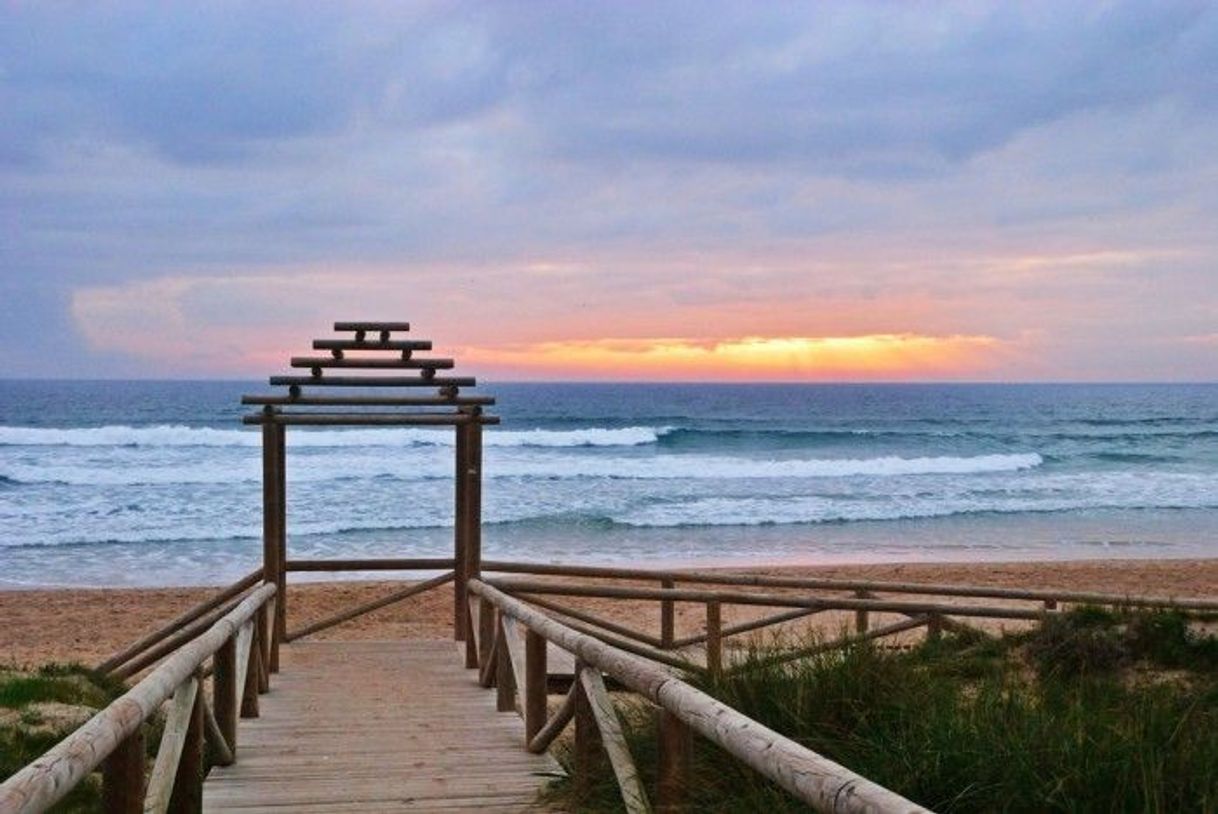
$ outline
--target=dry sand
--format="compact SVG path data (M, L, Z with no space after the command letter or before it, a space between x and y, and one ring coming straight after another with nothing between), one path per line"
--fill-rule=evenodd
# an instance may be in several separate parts
M191 605L209 596L215 588L65 589L0 591L0 664L28 665L52 661L98 662ZM899 564L761 567L749 570L753 573L1099 591L1118 594L1145 594L1175 597L1218 597L1218 559L1198 560L1119 560L1037 563ZM442 638L451 635L451 586L446 586L321 633L318 638L380 639L402 637ZM290 628L383 595L392 589L386 582L297 583L289 586ZM658 629L658 603L563 599L571 604L655 633ZM678 605L678 633L699 631L704 620L700 606ZM769 611L737 608L727 611L725 623L751 618ZM843 614L816 616L821 627L836 628L845 622Z

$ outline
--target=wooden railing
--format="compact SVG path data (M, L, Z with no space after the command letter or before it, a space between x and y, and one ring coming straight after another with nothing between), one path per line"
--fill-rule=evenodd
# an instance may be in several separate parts
M772 576L711 571L663 570L483 561L483 572L564 578L560 581L514 577L486 578L487 583L557 615L564 624L628 652L680 669L724 670L724 640L828 611L853 611L853 632L837 639L774 653L770 662L803 658L817 651L896 635L924 627L932 638L944 630L962 630L968 618L1036 622L1070 604L1170 609L1189 615L1212 615L1218 612L1218 601L1211 598L1177 598L1047 589L1022 589L984 586ZM557 597L658 601L660 607L658 636L553 601ZM678 637L675 630L676 604L689 603L703 605L705 622L700 633ZM782 610L760 618L724 624L724 610L732 606L768 607ZM659 587L606 584L604 580L655 582ZM695 663L687 648L704 645L704 659ZM900 617L873 627L872 613ZM1004 604L962 602L976 599L1000 599ZM582 576L599 582L573 582ZM677 585L699 585L711 588L684 588Z
M603 677L608 676L661 709L657 804L660 809L674 809L682 805L687 781L691 733L697 733L819 811L844 812L922 812L926 809L773 731L707 695L660 666L568 626L483 581L475 579L467 583L470 594L477 597L477 630L481 637L475 649L480 661L480 677L484 683L497 676L499 709L519 708L525 721L525 742L531 751L543 751L571 721L575 721L574 761L577 778L590 762L597 734L607 753L628 812L649 812L652 807L634 764ZM566 700L553 716L547 716L547 641L575 657L575 680ZM523 643L517 628L523 628Z
M176 647L160 664L134 686L42 756L0 784L0 813L23 814L45 811L101 765L104 807L109 813L197 811L200 804L205 740L211 743L221 765L237 759L237 717L258 717L258 694L269 689L269 626L277 588L272 582L253 589L187 642ZM207 615L198 606L103 664L112 670L139 671L131 667ZM152 774L145 776L145 749L142 726L154 716L166 701L170 702ZM212 704L208 704L203 685L210 672ZM234 597L209 599L215 609Z

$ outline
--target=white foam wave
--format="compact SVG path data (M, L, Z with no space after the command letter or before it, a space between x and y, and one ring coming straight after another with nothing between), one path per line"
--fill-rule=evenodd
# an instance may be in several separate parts
M1036 453L963 457L762 460L727 456L675 455L569 457L525 450L503 450L488 454L483 475L489 479L504 478L548 480L586 478L661 480L876 477L1000 473L1036 468L1043 460ZM94 466L79 464L10 464L3 467L0 476L19 483L53 483L100 486L255 483L261 479L260 461L249 455L233 461L182 460L156 465L138 461L125 466ZM386 478L408 482L451 477L451 462L447 457L423 453L397 455L340 453L290 458L287 477L293 483L317 483L340 480Z
M116 425L92 428L49 428L0 426L0 446L157 447L256 447L262 442L256 430L232 430L171 425L140 427ZM653 444L670 428L633 426L620 428L584 428L568 430L497 430L484 436L484 447L580 447L633 446ZM289 446L298 448L451 446L454 442L452 430L407 428L320 430L304 428L289 434Z
M590 477L656 479L689 479L826 478L860 476L878 477L941 474L972 474L1019 471L1040 466L1044 461L1038 453L954 457L950 456L907 458L891 456L863 459L830 459L824 458L777 460L767 460L722 456L685 455L543 460L535 458L487 462L486 473L492 476L540 477Z

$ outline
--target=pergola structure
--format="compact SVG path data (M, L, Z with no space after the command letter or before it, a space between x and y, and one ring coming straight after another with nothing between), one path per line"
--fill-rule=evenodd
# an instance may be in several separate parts
M271 375L269 384L288 388L284 393L242 396L242 404L261 406L261 410L243 417L243 423L262 426L264 545L264 579L278 585L270 656L272 669L277 669L279 643L286 641L286 575L288 570L312 570L307 562L288 561L286 531L286 429L290 426L400 426L453 427L455 431L455 462L454 553L451 562L455 596L454 611L455 639L465 640L468 629L466 582L481 571L481 485L483 425L499 423L499 417L483 413L483 407L495 404L492 396L462 395L462 389L476 387L475 378L437 374L454 368L454 359L415 356L416 352L432 350L431 340L399 338L411 329L408 322L340 321L333 324L338 337L314 340L311 348L324 354L291 357L290 367L308 370L306 375ZM392 566L395 561L347 560L325 563L315 570L356 570Z

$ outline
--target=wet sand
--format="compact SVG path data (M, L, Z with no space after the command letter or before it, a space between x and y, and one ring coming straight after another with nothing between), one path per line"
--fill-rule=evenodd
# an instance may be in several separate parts
M0 665L33 665L50 661L96 663L216 591L213 587L137 589L43 589L0 591ZM1218 559L1195 560L1107 560L1030 563L921 563L830 566L762 566L731 571L780 575L1073 590L1172 597L1218 597ZM451 636L451 586L443 586L316 635L329 639L444 638ZM288 594L290 629L384 595L402 583L344 581L290 584ZM653 633L658 631L658 603L591 599L568 600L564 602ZM677 613L678 634L700 631L704 619L701 606L680 604ZM766 609L728 609L725 624L762 615ZM814 618L821 629L839 628L847 619L843 614L822 614ZM968 600L982 604L997 604L991 600Z

